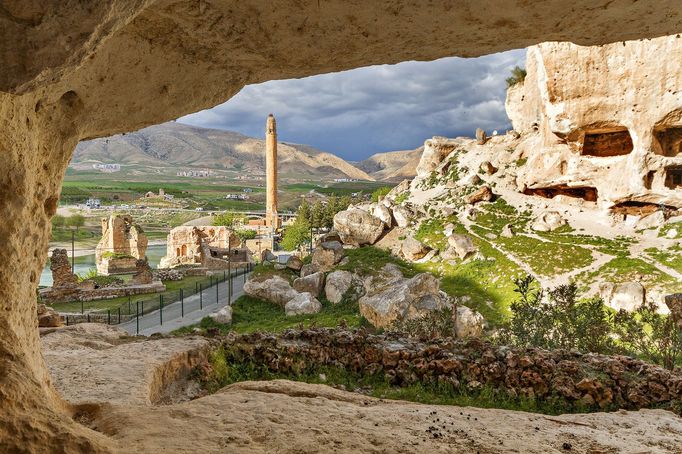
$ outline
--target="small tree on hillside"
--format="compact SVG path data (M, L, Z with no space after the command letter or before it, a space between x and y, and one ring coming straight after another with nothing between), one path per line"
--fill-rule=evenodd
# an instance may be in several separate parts
M515 85L524 81L527 74L526 69L516 66L511 70L511 76L506 79L507 88L510 88Z
M76 231L85 224L85 218L83 215L77 214L73 214L75 215L70 216L66 221L69 225L76 228Z

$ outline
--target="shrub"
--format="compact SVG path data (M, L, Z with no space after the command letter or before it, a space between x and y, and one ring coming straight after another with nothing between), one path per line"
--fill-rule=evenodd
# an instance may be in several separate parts
M390 192L392 188L387 186L383 187L381 187L375 190L372 194L372 201L374 202L378 202L380 198L384 197Z
M510 88L515 85L524 81L527 74L526 69L516 66L511 70L511 76L506 79L507 88Z
M454 313L451 307L439 310L431 311L421 317L411 319L397 320L393 323L389 331L406 335L424 341L441 338L450 337L454 336Z
M255 230L245 229L240 229L235 231L235 233L242 242L249 239L255 239L257 235Z

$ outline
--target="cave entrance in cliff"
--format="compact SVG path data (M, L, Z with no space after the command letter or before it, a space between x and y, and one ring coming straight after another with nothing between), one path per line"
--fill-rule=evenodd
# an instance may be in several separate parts
M633 144L631 136L626 127L619 127L607 130L596 130L586 132L583 142L582 154L587 156L604 157L620 156L629 154L633 149Z
M678 165L676 166L670 166L665 168L665 186L670 189L682 189L682 165Z
M634 216L645 217L657 211L662 210L667 213L672 213L677 211L676 207L667 205L648 202L632 201L625 201L616 204L610 208L610 213L621 214L626 216Z
M554 186L539 188L527 188L524 190L524 194L542 197L551 199L559 195L575 198L579 198L591 202L596 202L598 198L598 193L596 188L587 186L575 187L570 187L566 185L556 185Z
M668 157L674 157L682 155L682 127L672 127L654 130L654 144L653 149L656 154Z

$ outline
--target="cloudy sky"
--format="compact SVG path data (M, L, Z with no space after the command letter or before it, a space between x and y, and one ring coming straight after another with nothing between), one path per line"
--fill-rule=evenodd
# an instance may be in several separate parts
M515 65L524 66L525 50L516 50L472 59L446 58L430 62L406 62L395 65L376 66L298 79L273 81L248 86L224 104L180 118L179 122L197 126L235 131L251 136L260 137L264 135L266 115L271 112L277 117L279 141L308 144L350 160L361 160L376 152L411 149L421 146L425 140L435 135L451 137L464 135L473 136L476 128L481 127L490 133L495 129L502 131L510 127L504 108L505 79Z

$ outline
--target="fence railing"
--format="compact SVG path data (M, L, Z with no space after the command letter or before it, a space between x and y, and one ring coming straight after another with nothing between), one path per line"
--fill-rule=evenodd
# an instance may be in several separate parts
M175 313L179 307L179 316L182 317L197 310L201 310L210 305L217 305L223 297L231 305L233 293L233 286L236 279L241 279L246 282L247 274L252 271L252 264L248 263L246 267L230 270L223 270L222 274L211 276L204 282L195 282L195 286L189 286L157 294L152 297L134 300L130 296L127 301L114 308L87 311L82 303L80 314L64 314L66 325L89 322L104 323L110 325L116 325L129 322L133 320L137 321L137 332L139 332L139 323L140 317L158 311L159 317L159 325L163 325L164 311L171 307ZM227 282L227 289L221 293L220 285ZM199 297L192 299L195 294Z

